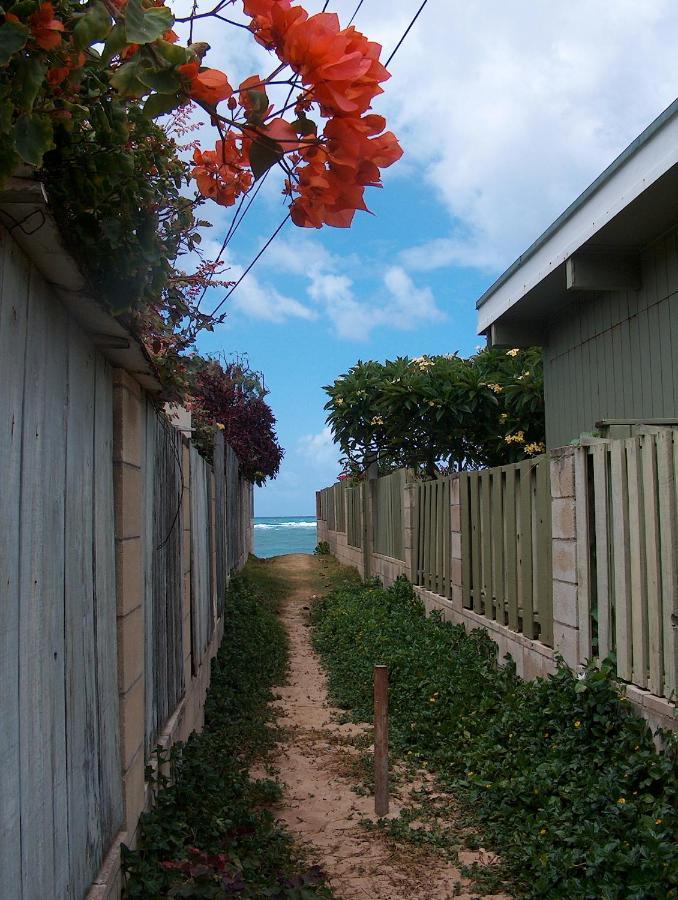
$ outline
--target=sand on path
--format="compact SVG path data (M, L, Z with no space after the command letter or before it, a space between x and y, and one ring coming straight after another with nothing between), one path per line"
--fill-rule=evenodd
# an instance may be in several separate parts
M309 608L312 596L320 591L322 562L317 558L302 553L278 557L270 561L271 567L288 581L291 591L281 606L281 618L289 637L289 671L286 685L275 690L279 698L273 702L286 735L275 761L278 777L283 786L283 799L276 813L306 852L309 863L322 866L336 896L342 900L373 898L377 900L445 900L452 897L471 898L477 895L460 871L435 852L388 842L380 833L368 831L359 820L369 818L375 821L373 796L359 796L345 764L346 754L357 753L352 743L356 736L367 732L371 741L371 727L338 723L340 711L331 707L328 701L325 675L312 645L309 624ZM463 851L463 863L484 862L482 852ZM392 799L390 816L397 816L402 805Z

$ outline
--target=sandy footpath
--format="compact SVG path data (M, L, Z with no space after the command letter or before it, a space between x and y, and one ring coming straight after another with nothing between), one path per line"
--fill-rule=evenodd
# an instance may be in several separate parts
M371 741L371 727L338 724L339 711L328 705L325 677L311 643L308 619L311 596L318 591L320 561L312 556L296 554L276 558L270 565L291 584L292 590L282 605L281 617L290 640L290 665L288 683L276 691L278 698L274 701L286 738L274 763L283 787L283 802L275 812L307 851L309 863L320 865L326 872L336 896L345 900L372 898L376 900L444 900L449 897L470 898L476 896L458 870L433 851L402 845L395 847L378 834L369 833L359 822L365 818L375 819L373 797L356 795L350 773L350 761L360 753L354 745L355 737L365 733ZM465 864L484 861L482 850L477 852L463 851L462 858ZM391 800L391 816L398 816L401 805Z

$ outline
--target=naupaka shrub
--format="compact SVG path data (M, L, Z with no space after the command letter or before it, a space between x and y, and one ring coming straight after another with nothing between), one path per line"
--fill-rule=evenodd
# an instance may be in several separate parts
M678 775L673 755L657 753L648 725L634 714L610 668L589 668L580 679L562 663L552 676L525 683L517 676L514 663L497 661L496 646L481 629L468 633L434 615L428 618L409 584L402 580L386 591L375 584L342 587L316 602L312 612L315 644L327 668L332 698L361 722L372 719L372 668L375 663L389 666L391 743L395 753L424 761L469 811L482 832L484 843L495 847L510 870L521 896L559 898L662 898L676 895L678 888Z

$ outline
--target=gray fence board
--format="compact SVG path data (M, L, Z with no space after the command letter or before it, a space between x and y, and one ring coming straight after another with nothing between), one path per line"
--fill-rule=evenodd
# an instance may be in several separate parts
M65 528L65 595L68 599L65 609L66 671L66 724L68 748L68 806L70 873L74 896L82 896L91 881L91 875L103 853L99 828L100 791L98 766L99 750L96 650L94 607L94 573L92 563L93 532L94 406L95 373L93 347L72 323L69 330L68 363L68 406L66 428Z
M2 280L0 291L0 383L2 387L0 398L0 457L3 461L3 476L0 480L0 525L2 532L0 543L0 588L2 596L0 604L0 709L2 713L0 732L0 867L3 883L14 885L21 891L19 687L19 611L20 599L19 564L21 497L21 438L23 423L24 362L28 288L28 264L20 259L15 244L6 236L2 234L0 248L0 268Z
M45 291L44 284L37 279L31 283L28 316L23 428L20 529L21 533L21 612L19 626L20 661L21 845L23 896L27 898L71 897L67 876L68 848L66 762L64 659L64 562L65 420L67 373L66 325L63 311Z
M119 709L117 667L117 640L113 468L113 395L111 369L101 356L97 355L95 378L94 463L94 543L94 613L96 644L96 674L98 694L98 709L100 806L98 811L102 850L107 850L122 823L123 811L119 732Z

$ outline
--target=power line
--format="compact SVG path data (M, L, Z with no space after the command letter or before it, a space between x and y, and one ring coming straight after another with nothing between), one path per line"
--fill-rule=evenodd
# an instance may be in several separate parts
M237 281L233 284L224 297L215 308L209 316L214 317L216 313L229 298L235 290L241 283L268 248L290 218L291 214L288 212L285 217L264 245L241 275Z
M357 15L361 8L363 4L364 0L359 0L359 2L351 18L348 23L347 27L350 27Z
M212 318L241 283L278 235L290 217L289 212L259 252L211 313ZM385 63L385 67L388 67L427 4L428 0L423 1ZM238 215L237 211L221 252L225 249L226 243L235 232L245 216L270 170L269 168L265 174L237 224L234 223ZM349 23L349 27L365 1L360 0ZM294 89L299 76L296 76L291 86L288 99ZM329 0L324 0L323 13L329 4Z
M413 26L429 0L424 0L394 49L384 65L387 67L390 63L401 46Z

